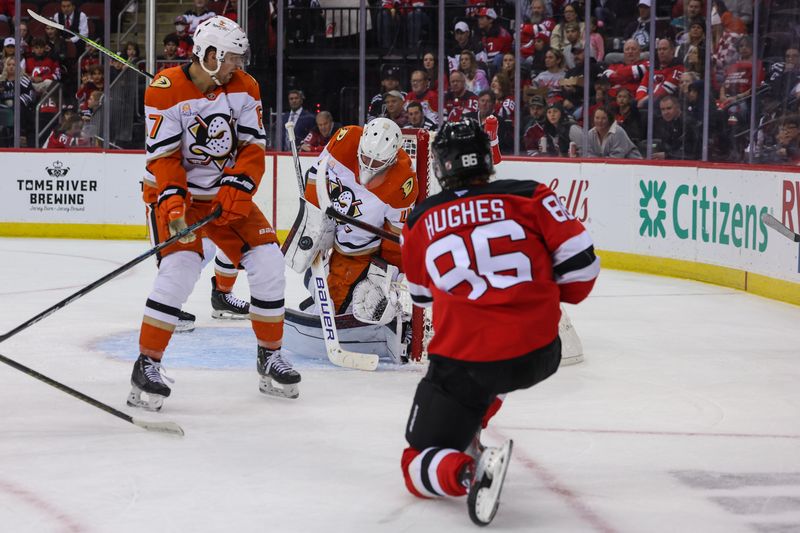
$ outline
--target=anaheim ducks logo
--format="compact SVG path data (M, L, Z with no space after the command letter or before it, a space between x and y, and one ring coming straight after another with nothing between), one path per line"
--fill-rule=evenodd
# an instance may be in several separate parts
M340 179L336 178L335 180L329 180L329 189L332 207L338 212L342 214L348 215L354 218L362 216L362 213L359 207L363 202L355 197L353 190L343 185Z
M190 152L203 158L188 158L188 161L194 164L207 165L213 162L220 170L224 168L229 159L232 159L237 143L234 120L227 115L219 113L204 117L196 116L194 125L190 126L189 131L194 137L196 142L190 146Z

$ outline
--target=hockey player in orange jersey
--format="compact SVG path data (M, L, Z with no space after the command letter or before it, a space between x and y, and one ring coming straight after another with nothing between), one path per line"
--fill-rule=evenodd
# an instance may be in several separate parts
M251 294L250 317L257 342L257 365L262 393L297 398L300 376L281 356L284 308L284 263L274 230L252 199L264 172L266 135L264 131L259 87L255 80L243 71L249 51L248 39L236 23L224 17L214 17L200 24L194 35L193 58L191 64L162 70L145 92L145 112L148 130L146 142L146 175L144 179L144 201L151 209L148 216L151 238L158 243L221 207L222 216L203 227L204 232L225 254L235 266L246 269ZM200 237L190 234L158 255L159 271L146 304L140 334L140 356L134 366L128 404L157 411L171 391L164 381L161 360L178 321L180 310L200 275L203 249Z
M417 177L410 158L401 147L403 140L401 129L392 121L385 118L376 118L363 126L344 126L335 133L308 174L305 199L317 206L317 187L326 187L333 206L337 211L399 235L418 195ZM397 314L397 294L392 285L402 269L399 246L395 243L381 239L366 231L347 224L334 225L328 220L330 238L316 240L327 243L321 246L323 253L331 246L328 281L337 316L352 313L357 320L369 324L388 324ZM297 253L297 239L284 246L288 265L300 272L305 270L318 249ZM328 160L328 183L322 183L315 177L322 174L318 166Z

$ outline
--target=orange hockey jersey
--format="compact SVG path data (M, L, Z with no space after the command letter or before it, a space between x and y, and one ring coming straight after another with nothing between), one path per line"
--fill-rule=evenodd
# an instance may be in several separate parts
M189 76L189 64L162 70L145 92L145 112L147 123L146 154L145 202L154 202L156 194L169 186L185 187L195 199L210 200L216 195L221 177L225 175L245 174L258 185L264 172L266 135L264 130L259 86L251 76L242 71L236 71L229 83L206 94L201 93Z

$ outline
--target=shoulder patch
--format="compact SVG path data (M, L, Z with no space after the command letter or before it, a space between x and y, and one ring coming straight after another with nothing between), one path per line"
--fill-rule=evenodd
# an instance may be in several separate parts
M171 83L170 79L165 76L159 76L150 83L150 87L161 88L167 88L171 87L172 83Z
M410 177L403 183L401 187L403 191L404 197L405 198L409 196L412 192L414 188L414 176Z

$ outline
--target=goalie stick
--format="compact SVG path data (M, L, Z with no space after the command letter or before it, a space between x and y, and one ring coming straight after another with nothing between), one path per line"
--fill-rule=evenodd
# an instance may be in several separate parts
M78 33L72 31L56 21L49 19L28 9L27 12L33 19L43 24L64 32L76 37L115 60L123 64L148 78L153 79L153 75L145 71L141 70L121 56L100 44Z
M287 122L285 126L292 154L299 190L302 197L304 195L305 187L305 181L302 174L296 142L295 133L294 129L295 125L293 122Z
M785 237L795 242L800 242L800 234L794 232L777 220L775 217L768 213L762 213L761 219L765 224L778 232Z
M211 214L181 231L108 274L83 288L38 314L6 333L0 336L0 343L22 331L97 288L130 269L146 259L178 241L182 238L220 216L222 207L218 206Z
M378 367L379 357L375 354L367 354L346 350L341 346L335 321L335 307L331 298L323 263L322 253L319 252L313 261L311 266L313 287L316 293L316 300L318 304L327 357L334 365L342 367L368 371L373 371ZM324 212L330 205L330 199L327 189L327 167L328 159L326 158L319 167L324 169L317 186L317 196L320 207ZM293 133L287 124L288 135L295 164L300 195L303 198L305 190Z
M173 422L150 422L132 417L106 404L101 402L44 375L9 358L0 353L0 361L30 376L74 397L123 420L148 431L164 433L180 436L184 435L183 429L177 424Z

